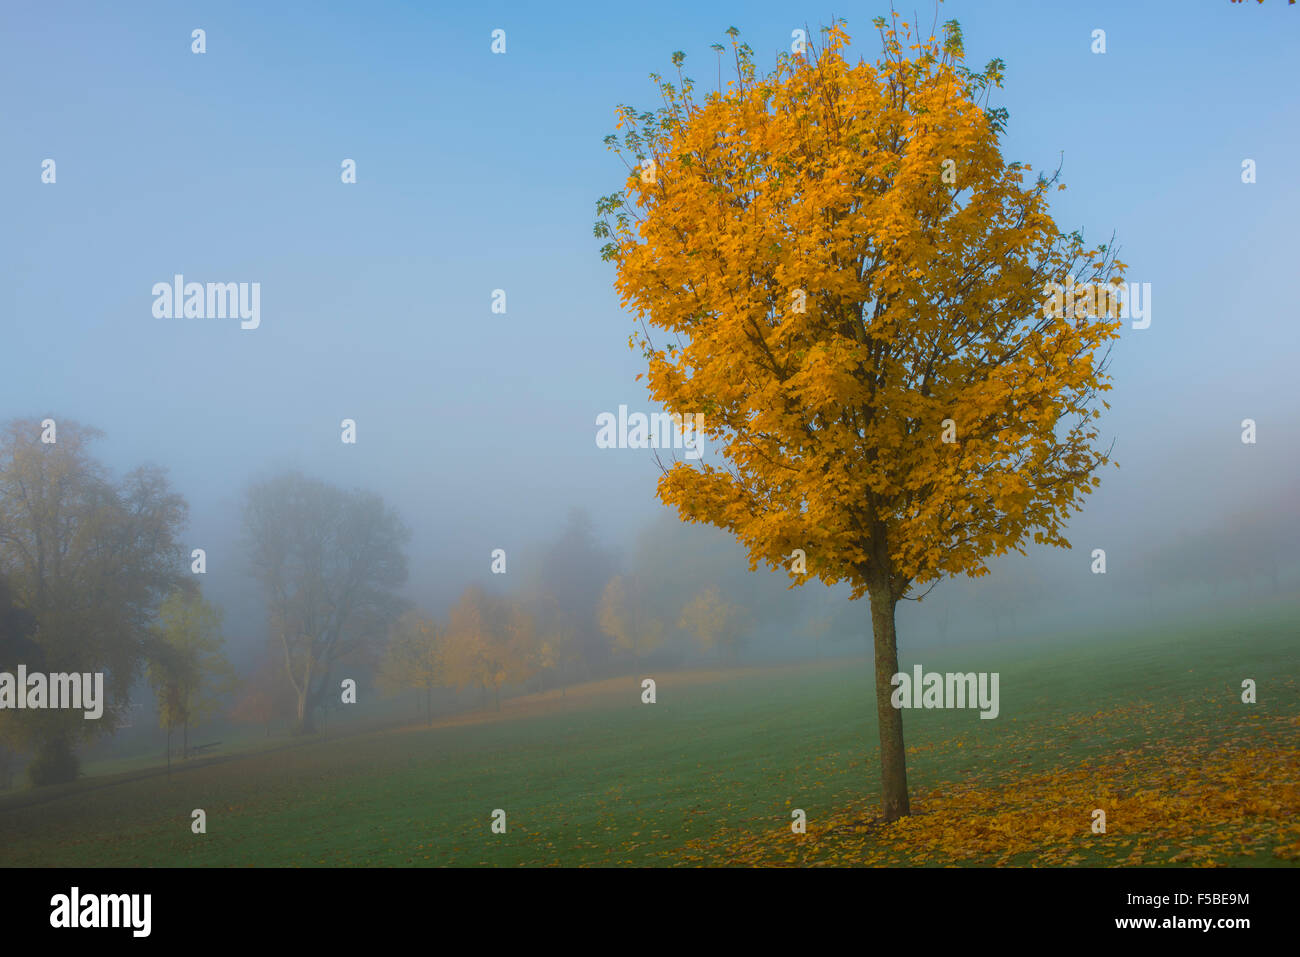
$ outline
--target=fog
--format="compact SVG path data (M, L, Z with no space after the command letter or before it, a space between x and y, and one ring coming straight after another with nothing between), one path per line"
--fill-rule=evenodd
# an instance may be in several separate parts
M869 653L869 606L815 581L791 590L784 572L749 571L746 553L725 531L684 523L655 497L660 468L653 451L597 447L597 416L619 409L659 412L635 377L645 369L626 341L633 327L591 236L594 198L617 187L623 170L601 147L617 102L649 103L647 74L683 44L698 63L724 26L684 7L627 46L586 44L579 15L547 24L520 14L517 46L490 76L464 44L432 56L417 39L361 33L347 54L348 25L272 16L255 31L234 12L208 24L215 54L192 59L185 42L159 56L166 16L127 27L89 16L73 28L27 12L15 18L24 49L0 65L9 102L60 102L59 111L25 109L0 162L7 221L0 418L81 422L104 431L92 454L118 476L146 462L162 466L190 509L182 545L207 552L203 594L223 611L227 655L245 676L272 638L241 530L248 487L287 472L378 494L410 530L402 598L440 621L469 585L520 597L536 592L570 523L584 524L605 563L584 587L595 597L616 573L634 580L669 632L664 648L642 664L678 667ZM955 3L975 63L999 55L1011 63L1009 152L1047 168L1063 154L1070 190L1052 208L1060 224L1118 236L1132 279L1152 286L1151 326L1125 329L1113 352L1111 406L1099 423L1116 462L1067 528L1071 551L1036 546L994 562L988 579L946 581L898 614L901 653L996 638L1025 643L1133 629L1202 607L1263 604L1295 592L1300 509L1293 235L1299 185L1287 170L1300 128L1294 102L1279 113L1231 90L1272 86L1281 54L1253 48L1248 34L1162 24L1168 45L1223 60L1227 47L1249 51L1245 76L1160 79L1161 51L1140 62L1119 52L1090 95L1029 82L1059 51L1026 32L995 29ZM260 282L260 325L242 329L237 319L158 318L151 289L179 274L189 282ZM684 604L709 585L747 613L747 641L734 661L692 648L675 626ZM1203 102L1207 129L1170 133L1160 105L1174 93ZM794 11L755 10L745 31L782 38ZM1238 181L1241 156L1272 163L1268 188ZM457 12L436 35L487 35ZM40 183L39 160L58 159L57 185ZM343 159L356 158L357 183L339 182ZM1246 418L1257 422L1257 442L1241 441ZM1095 575L1093 549L1105 549L1106 573ZM326 68L331 50L357 70ZM495 549L505 550L506 573L492 573ZM355 444L341 441L344 419L355 422ZM1110 132L1123 131L1123 150L1106 147ZM610 659L603 673L634 670Z

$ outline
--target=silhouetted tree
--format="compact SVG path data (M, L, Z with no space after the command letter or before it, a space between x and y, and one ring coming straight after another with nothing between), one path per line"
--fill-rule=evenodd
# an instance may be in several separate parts
M410 535L398 516L375 493L342 490L294 472L251 486L246 497L245 530L253 573L264 588L272 636L279 646L297 701L297 734L315 731L315 712L337 689L332 681L335 667L384 635L403 604L393 591L407 579L407 561L403 548Z

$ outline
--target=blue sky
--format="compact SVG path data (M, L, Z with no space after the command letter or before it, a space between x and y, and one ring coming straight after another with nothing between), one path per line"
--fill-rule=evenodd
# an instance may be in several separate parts
M623 315L591 231L594 199L620 185L623 167L603 146L617 104L654 105L650 80L679 48L700 87L717 77L712 45L734 23L766 69L797 27L825 23L833 9L801 3L497 4L5 3L0 17L0 269L0 414L78 418L106 431L99 454L119 470L148 460L165 465L193 506L195 539L225 534L239 493L250 478L287 465L383 492L415 528L413 585L442 595L486 571L488 549L519 547L556 529L570 504L585 504L611 539L625 537L656 514L654 460L645 452L595 448L595 415L623 404L648 409ZM1295 83L1300 7L1203 1L1192 3L946 2L938 18L962 21L970 63L1006 60L1006 86L993 100L1011 111L1005 154L1043 169L1063 158L1067 191L1053 195L1057 222L1099 239L1116 230L1131 280L1153 285L1152 327L1126 333L1114 354L1112 411L1102 423L1120 461L1079 521L1091 538L1127 542L1210 523L1229 503L1243 504L1297 476L1296 243L1300 117ZM244 332L234 322L155 319L150 288L180 272L194 281L260 281L262 327ZM858 50L872 57L877 2L843 13ZM1259 420L1259 446L1241 445L1239 422ZM358 421L357 447L339 443L342 418ZM507 315L489 312L494 288L507 290ZM357 161L358 183L339 182L344 158ZM1258 183L1240 182L1242 159L1257 161ZM57 184L40 183L43 159L56 159ZM489 52L494 28L506 30L507 54ZM206 30L207 53L191 53L192 29ZM1095 28L1106 30L1107 53L1089 52Z

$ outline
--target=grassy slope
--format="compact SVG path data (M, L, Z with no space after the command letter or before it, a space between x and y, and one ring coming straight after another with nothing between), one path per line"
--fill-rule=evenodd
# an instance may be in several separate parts
M790 808L804 808L812 824L847 812L860 818L874 811L878 771L869 662L855 660L720 674L658 674L658 704L641 705L636 677L511 702L501 714L470 715L435 726L357 735L231 759L175 774L95 787L95 778L40 804L0 803L0 865L454 865L727 863L735 847L758 834L788 831ZM927 670L1000 671L1001 717L982 721L975 711L919 711L906 714L910 779L921 810L942 805L945 787L977 779L984 788L1012 787L1025 776L1147 749L1153 740L1206 749L1289 731L1292 750L1300 729L1300 609L1287 607L1243 621L1096 639L1058 640L1031 653L987 646L921 658ZM1247 676L1259 681L1259 704L1240 705L1240 681ZM508 811L508 834L492 835L488 818L495 807ZM208 834L190 834L192 808L207 810ZM1138 786L1159 752L1141 755L1133 770ZM1239 855L1220 863L1282 863Z

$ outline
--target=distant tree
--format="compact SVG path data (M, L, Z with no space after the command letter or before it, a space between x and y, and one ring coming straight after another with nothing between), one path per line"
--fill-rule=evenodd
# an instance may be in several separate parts
M700 590L683 609L677 626L692 637L705 652L716 652L733 661L737 658L743 633L740 609L722 598L716 585Z
M40 645L35 642L32 637L36 627L36 620L30 612L19 604L6 576L0 574L0 670L12 671L18 664L32 662L43 654Z
M405 613L391 627L376 679L381 689L389 693L398 693L413 689L422 692L427 723L432 723L432 690L444 682L446 669L444 662L444 636L435 622L413 610Z
M535 601L533 615L537 625L537 638L536 663L538 670L539 682L545 682L549 676L553 679L552 685L559 684L563 696L567 690L567 685L581 664L581 648L579 642L579 630L575 623L574 617L568 610L561 608L553 596L547 595Z
M71 780L78 772L76 745L87 736L112 732L125 712L132 685L140 672L154 615L162 599L188 577L184 554L177 539L188 515L185 501L170 489L163 469L143 467L114 482L87 449L100 432L70 420L58 420L51 433L39 420L17 419L0 429L0 574L7 576L16 602L36 621L32 639L39 651L39 666L43 671L104 673L104 695L111 704L99 720L89 721L72 709L42 709L11 712L4 719L13 735L34 752L27 774L37 784ZM38 662L27 656L29 668Z
M0 576L0 671L12 673L20 663L39 670L42 660L41 649L32 638L36 623L34 617L17 603L6 577ZM0 711L0 789L7 789L13 786L14 768L22 738L11 710Z
M449 682L458 689L476 687L483 693L484 699L504 681L503 655L498 653L500 644L489 632L493 626L488 596L477 586L471 586L464 591L449 615L445 662Z
M661 645L665 637L664 622L646 609L646 603L634 583L624 576L618 576L609 581L602 595L599 610L599 621L603 632L611 638L616 649L631 656L635 664Z
M223 652L222 616L219 609L205 601L196 587L175 590L161 605L147 664L148 680L157 697L160 725L167 730L169 761L171 733L177 726L183 730L182 758L188 758L189 726L202 724L217 712L223 700L234 691L237 681L234 671Z
M596 540L590 515L582 509L574 508L569 513L565 527L559 536L544 547L541 559L536 565L535 593L553 598L559 610L565 617L572 644L572 655L567 659L570 666L583 668L588 675L606 666L610 649L598 625L597 608L603 587L616 570L616 556L600 546Z
M519 603L492 596L477 586L469 586L449 614L444 660L449 683L459 688L478 687L485 697L491 696L499 711L501 687L524 681L536 671L534 643L536 632L532 619Z
M751 618L772 631L789 633L798 629L812 594L811 590L790 588L787 576L767 569L749 570L745 550L727 532L706 525L685 523L666 510L639 532L629 560L628 578L640 583L642 600L659 608L680 607L683 597L695 595L702 582L712 583L735 604L743 606Z
M508 653L506 660L506 685L520 686L539 673L542 666L542 653L540 637L535 617L522 601L505 598L504 621L505 634L504 638Z
M397 514L376 495L361 491L345 491L294 472L252 486L247 493L244 524L252 571L264 589L273 640L277 641L296 700L296 734L315 731L315 712L338 691L332 677L336 668L385 634L403 605L394 590L407 580L407 561L403 549L410 536Z
M148 682L154 692L160 725L166 732L165 760L169 776L172 762L172 735L175 729L188 722L188 710L186 705L184 687L194 680L193 662L187 661L181 649L163 644L153 650L147 673Z

